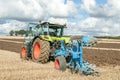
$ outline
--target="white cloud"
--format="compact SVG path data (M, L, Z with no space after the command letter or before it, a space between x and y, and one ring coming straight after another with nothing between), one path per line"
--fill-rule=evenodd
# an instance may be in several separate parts
M80 22L79 24L81 28L86 28L86 29L95 27L96 26L96 22L99 20L93 17L89 17L91 18L88 18Z
M40 20L53 22L60 23L60 24L63 23L67 23L67 19L65 19L71 16L69 15L76 13L77 11L75 3L71 0L67 0L65 4L65 0L0 0L0 19L8 19L12 20L8 23L4 23L0 24L0 34L7 34L10 30L14 30L23 28L24 27L24 23L20 21L27 21L29 22L33 21L34 22ZM19 21L15 21L17 20L21 20Z
M79 23L80 26L82 26L82 31L86 31L88 35L89 34L98 35L107 36L105 35L112 36L110 35L115 36L119 36L120 34L120 30L119 32L120 26L120 7L119 3L120 5L120 0L107 0L107 3L106 3L102 5L97 4L96 1L97 0L83 0L83 2L81 6L82 9L86 11L89 15L91 17L89 17L84 20L80 22Z
M42 7L44 7L45 10L46 12L49 16L53 16L53 17L67 17L70 16L70 14L75 13L78 10L76 9L75 3L73 3L73 1L70 0L67 0L67 3L66 4L64 3L65 2L65 0L51 0L50 2L49 0L42 0L42 1L40 1L40 4L42 4ZM42 2L42 3L41 3Z
M114 23L112 19L108 19L108 20L96 18L92 20L91 17L88 18L85 20L79 23L79 26L82 26L78 28L82 30L82 32L87 32L87 34L94 35L110 36L119 36L120 34L120 30L119 32L120 26L120 24L118 23Z
M96 6L96 4L95 0L84 0L82 1L83 3L81 6L81 8L87 11L92 13L93 11L90 9Z
M107 3L103 5L100 5L96 3L96 0L83 0L83 5L82 3L81 8L88 12L91 16L96 17L105 17L103 18L109 17L107 18L111 17L112 17L112 18L117 16L118 17L120 18L120 14L119 16L120 12L120 7L119 3L120 5L120 0L107 0Z
M103 19L101 19L93 17L90 17L86 18L87 19L81 21L77 23L69 23L68 21L68 27L65 31L65 34L70 35L86 35L101 36L119 36L120 34L120 30L119 32L120 28L120 24L118 23L114 23L112 19L107 20Z
M0 8L1 8L0 11L0 18L16 19L23 20L27 20L25 19L29 20L41 18L41 16L44 14L40 12L44 11L43 10L37 2L38 1L32 0L16 0L18 1L14 0L10 0L12 1L6 0L1 0L0 3L1 7Z
M14 20L12 20L8 22L3 24L0 24L0 34L3 35L8 35L10 30L15 30L26 29L27 27L27 23Z
M7 18L11 19L24 20L37 20L42 19L49 18L49 16L54 17L69 17L70 15L71 14L76 12L77 10L74 2L70 0L67 0L67 2L65 5L64 1L66 0L0 0L0 18Z
M73 35L71 36L75 35L73 36L78 35L83 35L82 31L79 29L81 27L79 26L78 25L76 22L68 22L67 24L67 28L65 28L64 33L66 35Z
M98 35L107 36L105 35L119 36L120 34L120 4L120 0L107 0L107 3L100 5L97 2L96 4L96 0L82 0L82 3L80 7L79 8L81 9L76 8L76 6L78 7L79 5L74 4L74 0L67 0L66 4L65 1L66 0L0 0L0 19L10 19L23 20L21 21L28 20L26 21L31 20L35 21L38 20L48 21L54 23L62 24L67 23L67 29L65 29L65 34L70 35ZM8 23L3 24L4 21L2 21L0 25L0 34L3 33L7 33L12 29L22 29L26 23L17 21L12 21ZM81 15L78 10L83 10L87 13L85 14L89 14L87 17L83 14ZM78 17L74 17L78 20L70 19L74 21L72 21L68 20L70 16L76 16ZM83 18L81 18L78 16L83 16ZM75 14L78 13L77 15L72 15ZM79 21L78 21L79 19L83 19Z
M54 18L52 17L48 19L48 23L49 22L57 24L62 24L63 25L67 23L67 19L63 18L65 19L61 18Z

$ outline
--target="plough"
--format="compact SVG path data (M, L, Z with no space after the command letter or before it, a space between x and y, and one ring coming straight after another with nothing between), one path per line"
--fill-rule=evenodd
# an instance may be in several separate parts
M80 38L82 39L77 39L71 40L70 45L69 43L66 47L65 42L63 39L61 42L61 47L60 49L55 51L55 58L56 56L55 61L55 68L59 70L65 71L67 67L71 70L72 73L76 73L80 71L82 71L82 74L87 75L94 75L98 74L98 72L96 68L96 67L91 64L90 64L86 61L83 60L83 46L89 46L93 44L94 43L90 44L92 43L89 44L84 42L85 37Z

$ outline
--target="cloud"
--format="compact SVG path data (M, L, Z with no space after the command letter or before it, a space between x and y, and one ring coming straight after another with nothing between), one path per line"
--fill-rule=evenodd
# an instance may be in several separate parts
M96 4L95 0L82 0L83 4L82 2L81 8L90 13L94 12L90 9L96 6Z
M62 19L64 18L54 18L52 17L48 19L48 22L58 24L62 24L63 25L67 23L67 19L66 18Z
M39 20L48 21L55 23L61 23L59 24L67 23L67 18L71 16L71 14L73 14L77 12L76 6L74 2L71 0L66 0L66 3L65 0L10 0L12 1L6 0L0 0L0 34L8 34L10 30L12 30L21 29L25 27L27 21L28 22L35 22ZM24 22L21 22L22 21Z
M14 20L12 20L8 22L3 24L0 24L0 34L3 35L8 35L10 30L14 30L27 29L27 23Z
M115 23L113 24L112 20L106 21L104 19L100 19L92 17L90 17L85 20L79 23L80 26L81 24L80 30L81 28L82 32L86 32L88 36L89 35L99 35L106 36L110 36L113 35L111 36L119 35L119 33L117 29L119 28L116 27L115 29L116 24ZM116 31L115 32L115 33L112 32Z
M118 0L107 0L107 2L103 4L102 5L97 3L96 0L83 0L81 6L81 8L90 16L88 17L84 20L78 23L82 28L79 28L83 30L81 31L86 31L88 35L89 34L94 35L111 36L119 36L120 34L119 30L120 28L120 4L119 6L120 1Z
M82 3L81 8L85 10L86 12L90 14L90 16L97 17L108 18L112 18L117 16L119 19L120 17L119 13L120 15L120 4L119 6L120 1L118 0L107 0L107 3L102 5L97 4L96 1L97 0L89 0L91 1L87 0L83 0L83 5Z
M120 30L119 32L120 28L120 24L118 23L113 22L113 20L111 19L107 20L107 21L104 19L103 18L101 19L93 17L90 17L86 18L87 19L81 21L77 23L74 23L68 22L68 26L67 24L68 28L65 30L65 34L68 35L86 35L101 36L119 36L120 34Z
M20 20L24 21L22 20L35 20L46 19L50 17L69 17L71 13L72 14L77 12L77 10L74 2L70 0L67 0L66 4L65 1L66 0L10 0L12 1L6 0L0 0L0 6L1 4L0 11L0 18L11 19Z
M19 1L14 0L8 1L10 0L1 0L0 3L1 7L0 8L0 18L10 19L23 20L30 20L34 19L41 18L41 15L42 17L43 13L41 13L43 9L41 8L37 2L38 1L33 0L29 1L31 0L17 0Z
M40 1L40 3L43 7L45 9L46 13L48 13L49 16L56 17L66 17L70 16L70 14L78 12L77 11L76 6L74 2L70 0L67 0L67 2L65 5L65 0L50 0L52 1L47 0L44 0Z
M111 36L119 36L120 34L120 30L119 32L120 26L120 4L119 6L120 1L118 0L107 0L104 4L96 2L96 0L82 0L82 3L78 4L74 3L74 0L10 0L12 1L6 0L0 0L0 34L7 33L12 29L20 29L24 28L27 23L26 22L27 21L30 22L35 22L39 20L48 21L54 23L62 24L67 23L67 29L65 29L65 34L70 35L94 35ZM23 21L25 21L25 22L20 22ZM15 20L13 20L10 19L14 19ZM18 20L19 20L21 21L17 21ZM6 20L7 18L7 22Z

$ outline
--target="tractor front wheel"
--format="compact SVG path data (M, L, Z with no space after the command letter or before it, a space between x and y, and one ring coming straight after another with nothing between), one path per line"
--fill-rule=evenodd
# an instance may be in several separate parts
M55 68L58 70L65 71L66 69L66 62L65 57L61 56L59 56L55 58Z
M21 59L27 59L27 46L25 45L23 45L21 50L21 54L20 55Z

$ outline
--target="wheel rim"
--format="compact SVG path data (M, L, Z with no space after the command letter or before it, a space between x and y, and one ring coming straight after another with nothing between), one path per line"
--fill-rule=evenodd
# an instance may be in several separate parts
M22 53L21 57L24 58L26 57L26 48L24 46L22 49Z
M57 58L55 61L55 68L58 69L60 68L59 60Z
M36 43L34 47L34 55L33 53L34 59L38 60L36 59L39 59L40 55L40 47L39 43Z

